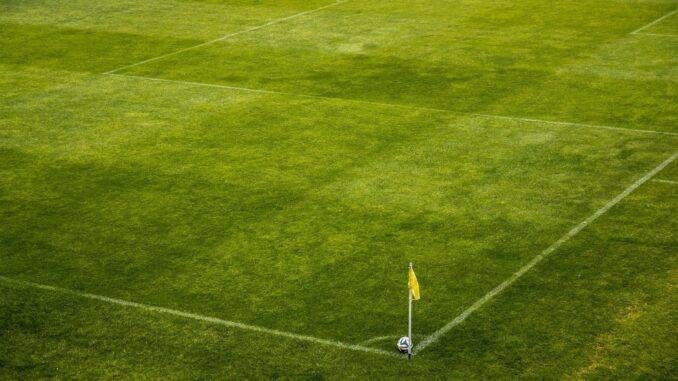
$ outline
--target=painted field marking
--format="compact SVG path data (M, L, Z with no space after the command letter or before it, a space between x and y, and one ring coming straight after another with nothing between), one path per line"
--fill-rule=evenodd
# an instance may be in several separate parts
M386 339L392 336L381 336L368 340L361 345L352 344L288 332L221 319L178 310L144 304L83 292L21 280L14 279L0 275L0 281L7 283L65 294L127 307L140 309L150 312L166 314L244 330L262 333L339 348L376 354L392 357L403 357L395 353L364 346L364 344ZM594 221L675 160L678 155L678 150L670 157L634 183L600 209L579 224L507 279L442 328L425 338L416 348L417 354L459 324L488 301L512 284L545 258ZM677 183L669 180L655 180L664 182Z
M172 315L195 320L238 329L279 336L291 339L344 349L394 357L403 357L396 353L363 346L298 334L221 319L178 310L143 304L99 295L46 285L0 276L0 281L7 283L65 294L99 301L111 304L143 310L150 312Z
M648 33L641 32L637 33L633 33L634 35L645 36L665 37L671 37L673 38L678 37L678 35L662 34L652 33Z
M678 12L678 8L661 17L638 29L630 33L633 34L637 34L643 30L652 26L660 22Z
M399 337L394 335L393 335L390 335L386 336L381 336L372 338L364 341L359 344L362 345L368 345L376 342L383 341L389 339L396 339Z
M678 185L678 181L667 180L663 179L654 179L653 182L665 183L667 184Z
M135 75L127 75L123 74L107 73L107 75L135 79L139 79L151 81L206 87L262 94L289 96L303 98L349 102L407 109L447 113L493 119L499 119L516 121L530 123L538 123L561 126L571 126L583 128L590 128L649 134L657 134L669 136L678 136L678 133L672 132L652 130L646 130L618 127L571 122L559 121L553 121L531 118L465 112L443 109L392 103L370 101L347 98L322 96L267 90L255 89L240 87L197 82L165 79Z
M535 257L510 277L486 294L463 312L437 331L427 337L419 344L415 348L415 353L420 352L430 345L434 343L453 328L461 323L470 315L477 310L494 297L510 286L536 265L585 228L625 198L640 186L649 180L671 163L678 157L678 150L667 159L631 185L618 195L573 228L567 233L554 243Z
M364 341L359 344L364 346L375 343L387 340L393 340L394 344L396 342L400 336L396 335L387 335L385 336L380 336L374 337ZM419 334L414 334L412 335L416 338ZM422 334L421 336L427 336Z
M306 15L321 11L328 8L343 4L349 0L339 0L334 3L310 10L291 15L283 18L273 20L263 24L239 31L227 34L216 39L212 40L189 47L172 52L159 56L128 65L109 71L103 74L110 74L130 68L134 67L159 60L188 51L221 41L243 34L262 29L263 28Z

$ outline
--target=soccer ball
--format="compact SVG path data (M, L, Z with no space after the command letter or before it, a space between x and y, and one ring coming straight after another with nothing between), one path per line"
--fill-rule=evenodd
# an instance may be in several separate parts
M399 352L404 353L408 353L410 349L412 346L412 342L410 338L408 337L402 337L398 340L397 344L397 348Z

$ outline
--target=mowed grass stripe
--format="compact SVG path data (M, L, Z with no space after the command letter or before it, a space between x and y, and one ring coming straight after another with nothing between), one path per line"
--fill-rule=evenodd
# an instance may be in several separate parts
M282 18L270 21L266 23L239 31L227 34L216 39L172 52L159 56L128 65L109 71L103 74L110 74L127 69L148 63L153 62L188 51L192 50L237 36L243 34L265 28L269 26L277 24L313 13L321 11L325 9L339 5L349 0L339 0L334 3L310 10L298 13Z
M675 115L667 94L672 91L670 82L635 77L633 72L625 73L625 78L611 76L601 68L593 67L589 76L560 70L574 65L591 66L591 57L601 46L628 38L628 27L639 22L616 8L588 3L577 4L570 18L601 12L605 19L620 17L627 29L588 34L581 31L573 36L536 39L533 25L526 21L533 16L525 5L497 20L486 9L484 21L474 10L468 10L446 23L427 15L384 19L363 9L369 5L350 3L343 7L316 15L311 21L302 20L248 34L157 62L133 68L121 73L148 77L295 93L414 105L483 114L518 115L536 119L548 119L631 128L646 126L673 132ZM457 28L449 26L470 16L476 23L464 23ZM656 47L657 53L672 52L667 40L664 45ZM515 33L498 29L497 25L516 26ZM474 27L494 32L486 34L473 34ZM556 11L552 10L539 18L554 18ZM549 33L552 29L545 24L541 29ZM652 115L646 112L650 106L656 110ZM628 55L643 53L637 49ZM443 5L439 12L450 10ZM429 11L436 7L423 5Z
M5 151L13 173L24 173L28 181L8 183L9 197L18 200L6 217L5 275L22 274L23 279L181 310L357 344L370 336L398 333L398 291L383 284L397 284L395 266L413 251L431 278L443 279L453 273L468 284L462 289L439 282L428 313L418 321L423 333L433 332L449 320L451 304L462 310L487 292L485 285L499 283L557 238L591 209L584 204L603 204L616 189L615 184L624 183L673 150L667 139L606 133L598 130L544 129L535 124L503 129L505 122L367 106L232 93L214 89L147 82L137 86L105 76L91 76L91 83L12 108L17 116L45 148L41 154L25 154L23 146L36 147L36 141L18 141L19 149ZM226 299L220 289L232 279L240 281L227 287L241 291ZM365 293L343 300L341 294L358 287ZM321 324L328 309L340 324ZM290 278L315 290L300 294ZM618 147L628 147L632 156L619 156ZM22 193L38 203L21 202ZM249 275L266 273L266 282ZM51 129L36 127L48 119ZM25 242L45 242L29 249ZM81 109L96 110L78 116ZM320 279L324 287L312 287ZM278 318L284 310L288 319ZM144 121L160 122L143 126Z
M9 65L2 87L12 95L0 108L0 204L1 275L192 313L359 345L367 338L403 332L400 264L411 258L421 266L428 299L416 309L418 333L433 333L634 180L676 151L675 141L650 134L614 134L592 128L549 128L543 123L460 117L448 114L281 96L147 82L110 81L101 75L73 77L71 91L38 94L39 87L64 80L56 71L42 76L28 66L69 68L72 58L30 65ZM643 274L642 265L621 273L609 254L628 253L629 261L663 270L658 258L671 258L674 197L669 184L644 185L543 263L488 303L413 362L240 329L188 318L29 287L9 287L5 300L15 307L1 309L0 378L105 378L110 370L129 378L180 378L179 373L153 374L154 369L181 369L186 378L290 378L298 368L309 372L295 378L386 379L407 366L414 378L441 379L563 378L569 372L562 362L579 362L591 337L605 334L610 324L590 324L593 319L614 319L618 297L643 288L627 281ZM424 2L366 0L211 47L205 56L196 51L161 62L177 68L171 75L133 70L126 74L350 98L536 118L675 131L670 101L676 76L671 68L672 40L628 37L628 31L666 12L667 4L616 3L612 15L591 1L553 4L536 1L513 4L465 23L472 26L497 25L495 36L466 36L464 27L438 32L423 20L427 11L453 23L464 14ZM577 272L561 264L567 259L591 270L580 282L599 283L600 305L562 301L560 293L582 301L565 280L548 278L559 270L576 280ZM360 26L381 28L393 41L382 56L363 65L357 52L353 64L339 58L373 43ZM456 45L455 33L473 41L450 55L460 65L435 66L437 52L422 54L411 46ZM287 53L300 58L287 74L259 68L256 56L275 49L275 36L282 54L271 54L273 64ZM624 356L638 370L671 369L643 345ZM581 65L584 76L565 75L568 87L543 73L560 57L568 65ZM454 82L482 86L460 86L444 94L431 91L424 80L449 80L438 73L455 69ZM325 64L338 75L317 89L300 86ZM598 46L586 51L599 59L578 59L583 35L616 54L599 55ZM354 76L366 86L382 78L368 94L340 90ZM664 255L650 256L633 244L640 236L645 244L665 247ZM99 73L139 59L128 55L120 65L96 65L95 56L87 69ZM620 215L645 229L641 234L624 224L610 225L610 217ZM364 23L362 7L375 3L385 11L370 13L374 23ZM218 26L193 44L234 31L233 21L222 33ZM333 17L357 18L341 30L330 27ZM605 283L595 274L596 259L607 259ZM45 308L55 315L41 332L37 323ZM652 336L662 338L669 325L647 325ZM541 302L548 303L553 315L528 312ZM200 77L203 66L226 63L221 70ZM141 320L165 328L155 332L133 326ZM41 46L27 43L25 57L40 56ZM562 33L564 24L581 24L581 33ZM507 75L492 75L481 69L494 64ZM462 60L485 57L474 71ZM646 30L672 34L666 22ZM554 327L555 316L568 316L572 323ZM86 341L85 362L72 353ZM423 22L409 29L397 15ZM297 41L308 41L311 49L287 49ZM393 353L391 341L369 345ZM339 47L337 54L313 55L313 47L325 51ZM114 315L125 315L131 324L109 322ZM251 57L238 55L242 46L253 46ZM328 45L313 36L328 30ZM646 190L655 190L655 199L639 199ZM108 330L115 337L102 343L100 332ZM596 230L619 235L588 238ZM398 97L401 90L428 101ZM256 18L235 28L243 28L266 21ZM126 357L139 366L121 370ZM556 292L538 294L551 281ZM619 368L609 371L621 378L630 374ZM553 50L530 49L545 41ZM601 19L597 28L587 28L591 18ZM176 337L187 335L195 351ZM392 77L406 85L385 86ZM71 328L64 314L78 316ZM615 253L606 252L609 241L616 242ZM263 83L249 83L247 77L260 77ZM219 54L222 48L233 49L234 55ZM592 248L588 257L575 248ZM447 101L469 97L478 102ZM431 76L407 76L418 70ZM257 374L259 364L272 370ZM185 363L191 355L203 362ZM670 180L672 167L661 173Z
M401 357L395 353L373 348L303 335L216 318L173 309L143 304L109 297L21 280L11 278L0 275L0 280L8 283L71 295L127 307L135 308L151 312L167 314L206 322L230 327L278 336L346 349L390 356ZM494 297L512 284L558 248L629 195L636 189L652 178L675 160L678 156L677 152L634 183L588 218L579 224L523 267L510 278L499 285L441 329L424 339L416 348L417 354L438 340L445 334ZM383 339L388 337L378 337L365 342Z
M165 38L193 39L195 44L214 39L229 33L306 10L325 5L332 0L288 0L283 2L271 0L251 1L221 1L147 0L143 1L129 0L101 0L94 2L89 0L51 1L42 0L26 2L0 2L0 23L10 23L77 28L83 30L130 33ZM133 57L128 57L128 63L134 62ZM146 58L154 56L149 51ZM164 53L173 51L168 49Z
M254 89L242 87L187 81L158 78L135 75L131 75L111 73L105 73L109 75L127 78L131 78L184 85L199 86L246 92L316 99L347 102L351 102L416 110L439 112L478 117L485 118L497 119L562 126L571 126L583 128L590 128L648 134L656 134L670 136L678 136L678 133L674 132L653 130L638 129L601 125L562 121L557 121L511 116L476 113L437 108L425 107L413 105L371 101L356 99L305 94L259 89Z
M80 29L69 27L6 23L0 23L0 62L5 66L12 66L14 71L29 67L38 67L65 70L75 72L100 73L102 69L118 67L132 59L141 59L151 54L160 54L169 50L174 50L195 44L199 40L189 39L163 38L133 33Z
M509 278L493 289L467 309L447 324L429 336L416 346L415 352L420 352L430 345L434 343L453 328L464 321L469 316L497 295L510 286L539 263L580 232L587 226L596 220L646 182L651 179L675 160L678 155L678 151L631 185L601 208L589 217L576 226L561 238L538 255Z
M178 310L144 304L78 291L21 280L14 279L0 275L0 281L12 284L71 295L126 307L134 308L146 311L177 316L224 326L298 340L345 349L389 356L401 357L395 353L353 344L349 344L338 341L324 339L272 329L206 316Z

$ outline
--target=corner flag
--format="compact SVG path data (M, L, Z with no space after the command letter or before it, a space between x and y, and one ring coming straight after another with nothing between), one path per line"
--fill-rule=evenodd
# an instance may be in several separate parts
M415 301L420 299L420 294L419 285L415 274L412 267L410 265L409 272L408 286L411 290L412 292L412 297Z
M420 294L419 285L415 273L414 274L412 263L409 263L408 282L408 336L410 340L410 345L408 349L408 358L411 359L412 357L412 349L414 345L414 342L412 338L412 300L420 300Z

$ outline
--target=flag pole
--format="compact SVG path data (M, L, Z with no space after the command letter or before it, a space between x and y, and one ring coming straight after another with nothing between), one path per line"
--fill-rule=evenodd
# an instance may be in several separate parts
M412 359L412 348L414 344L412 338L412 290L410 285L408 283L408 337L410 338L411 344L409 348L408 349L408 359ZM412 269L412 264L410 261L409 265L409 269Z

